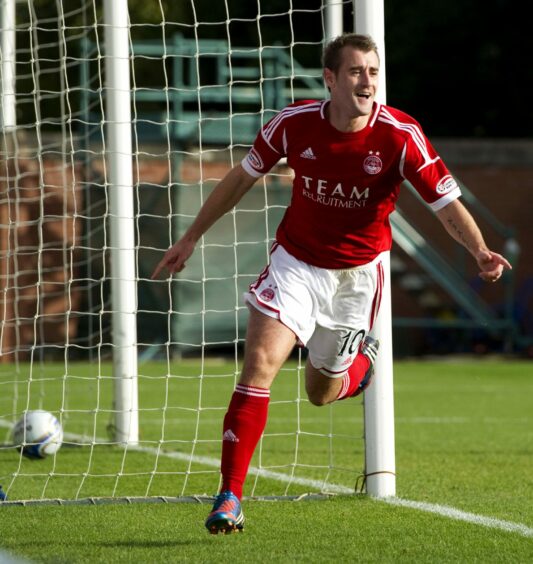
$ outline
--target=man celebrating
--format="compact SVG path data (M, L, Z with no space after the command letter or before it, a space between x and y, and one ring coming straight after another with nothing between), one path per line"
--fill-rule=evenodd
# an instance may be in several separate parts
M383 277L381 254L391 249L392 237L389 217L395 206L402 180L409 180L455 240L467 248L479 266L481 278L492 283L500 278L504 268L512 268L504 257L488 249L473 218L458 200L460 189L414 119L399 110L375 102L379 71L379 58L374 40L367 36L347 33L329 42L323 53L324 79L330 93L330 100L300 102L286 107L261 129L249 154L223 178L210 195L187 232L169 249L152 274L155 279L165 267L170 273L181 272L201 236L225 213L233 208L256 181L284 157L295 173L291 201L277 231L268 264L245 296L250 312L246 338L243 370L224 418L221 465L223 485L205 525L212 534L243 529L244 518L240 503L244 482L252 455L266 425L271 384L298 341L310 350L306 366L306 389L310 402L319 406L360 394L369 384L380 343L368 335L379 310Z

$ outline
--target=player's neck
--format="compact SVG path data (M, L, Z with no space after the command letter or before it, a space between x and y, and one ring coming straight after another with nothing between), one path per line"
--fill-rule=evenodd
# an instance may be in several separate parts
M346 113L340 108L331 103L329 103L326 108L326 117L332 126L339 131L344 132L355 132L360 131L366 127L370 119L370 115L362 115L354 116Z

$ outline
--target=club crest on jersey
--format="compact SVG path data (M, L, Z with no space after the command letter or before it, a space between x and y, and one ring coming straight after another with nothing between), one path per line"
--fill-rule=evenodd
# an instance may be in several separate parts
M248 154L248 160L254 169L259 170L263 168L264 166L262 159L254 148L252 148Z
M454 178L450 175L446 175L439 181L436 187L437 194L445 194L451 191L456 188L457 188L457 184Z
M379 151L374 152L369 150L369 155L365 159L363 163L363 168L366 173L373 175L378 174L382 170L383 164L381 158L378 156L380 155Z

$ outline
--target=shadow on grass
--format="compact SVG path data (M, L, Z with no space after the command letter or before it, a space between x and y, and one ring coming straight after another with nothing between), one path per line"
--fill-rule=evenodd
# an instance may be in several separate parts
M97 545L103 548L122 548L120 547L129 548L173 548L181 546L187 546L202 545L210 541L212 537L206 532L205 537L192 539L160 540L140 540L106 541L97 543Z
M122 547L131 548L164 548L166 547L171 548L179 546L196 544L191 540L169 540L165 541L139 540L132 540L130 541L108 541L96 543L98 546L106 548L118 548Z

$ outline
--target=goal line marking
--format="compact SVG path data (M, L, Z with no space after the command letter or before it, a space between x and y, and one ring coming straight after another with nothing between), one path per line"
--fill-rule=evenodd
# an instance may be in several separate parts
M519 534L525 537L533 538L533 529L523 524L499 519L463 511L452 507L424 502L413 501L395 497L389 498L375 499L389 504L413 509L436 514L452 519L471 523L482 526Z
M371 498L376 501L396 506L404 507L435 514L448 518L517 534L533 539L533 529L523 524L485 516L460 510L452 507L442 505L416 501L395 497ZM339 484L327 484L323 481L298 477L283 473L250 466L248 474L286 483L292 483L317 489L326 493L353 494L355 489ZM177 452L160 451L156 448L134 445L126 447L130 450L178 460L190 461L207 466L220 468L220 460L212 457L193 455ZM65 433L65 439L81 442L89 438L77 434ZM0 427L5 427L13 425L5 420L0 419ZM107 442L102 439L95 439L100 441Z
M284 473L256 467L249 467L248 474L286 483L292 483L316 489L325 493L348 494L353 494L356 487L350 488L342 485L327 483L321 480L310 479L292 476ZM159 456L163 456L168 458L185 461L190 461L212 467L220 468L220 459L205 456L193 455L177 452L159 451ZM127 446L128 450L133 450L137 452L143 452L154 455L158 455L158 449L153 447L146 447L138 446Z

